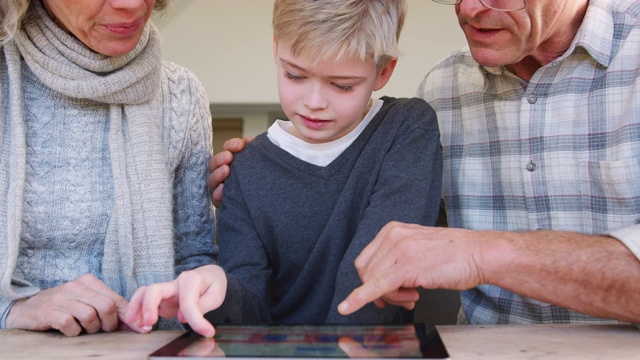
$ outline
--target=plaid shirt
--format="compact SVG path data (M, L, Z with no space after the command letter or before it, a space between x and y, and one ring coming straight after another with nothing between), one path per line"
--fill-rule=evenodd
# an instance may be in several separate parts
M485 68L475 62L466 48L446 58L425 77L418 94L436 109L440 125L444 160L444 179L443 190L450 226L459 228L519 231L542 229L573 231L588 234L609 234L619 239L640 259L640 2L633 0L591 0L584 21L572 45L564 55L538 70L528 83L501 68ZM462 293L463 311L459 321L473 323L543 323L596 322L601 320L519 296L495 286L485 285Z

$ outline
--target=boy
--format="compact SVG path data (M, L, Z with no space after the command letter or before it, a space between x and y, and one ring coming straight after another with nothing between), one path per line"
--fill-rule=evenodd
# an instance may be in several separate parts
M371 323L412 322L412 313L393 305L380 310L371 304L348 318L337 313L337 304L361 282L353 263L355 258L385 224L392 220L433 226L437 216L441 189L442 163L438 128L434 110L420 99L371 98L372 92L381 89L392 75L398 56L397 44L406 11L405 0L276 0L273 13L274 49L281 106L290 121L278 121L264 134L258 136L234 160L230 177L225 183L224 200L218 215L218 241L220 249L220 264L206 266L181 275L176 281L140 289L131 300L128 318L149 329L159 316L175 316L206 337L214 334L211 323L278 324Z

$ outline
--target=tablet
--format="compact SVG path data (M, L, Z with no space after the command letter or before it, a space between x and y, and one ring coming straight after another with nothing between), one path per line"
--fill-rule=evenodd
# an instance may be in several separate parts
M435 327L431 324L418 323L403 325L281 325L257 326L225 325L216 326L216 335L212 338L205 338L193 332L188 332L149 355L149 359L208 359L228 357L259 360L284 358L288 360L299 359L339 359L344 358L381 359L449 359L448 353Z

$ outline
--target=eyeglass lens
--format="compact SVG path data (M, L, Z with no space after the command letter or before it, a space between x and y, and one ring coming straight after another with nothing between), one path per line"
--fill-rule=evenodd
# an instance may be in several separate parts
M482 4L489 8L496 10L505 11L512 11L524 9L526 6L525 0L479 0ZM459 4L464 0L433 0L434 2L447 5L455 5Z

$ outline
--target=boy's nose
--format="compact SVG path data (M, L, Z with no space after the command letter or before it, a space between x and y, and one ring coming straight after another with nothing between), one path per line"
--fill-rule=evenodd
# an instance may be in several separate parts
M323 91L321 86L317 84L312 84L314 85L309 86L305 93L303 100L304 105L310 109L314 109L314 110L326 108L328 103L325 96L324 97Z

